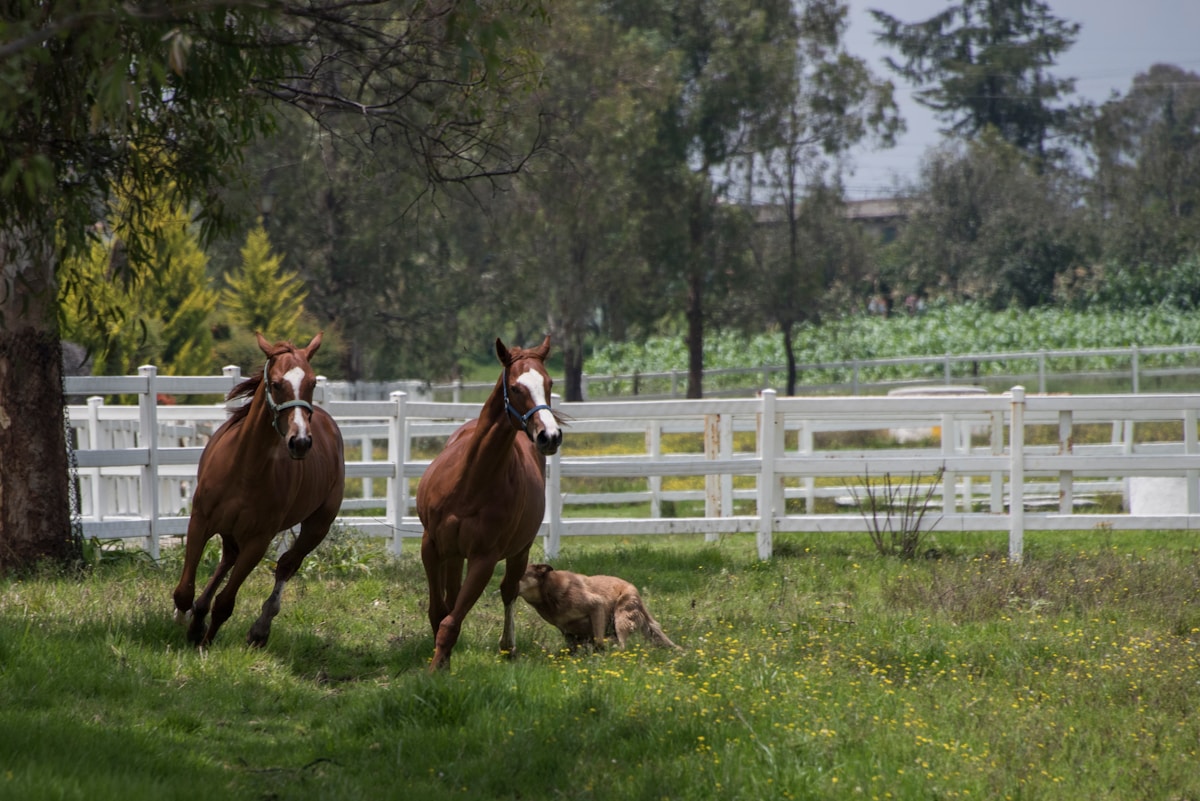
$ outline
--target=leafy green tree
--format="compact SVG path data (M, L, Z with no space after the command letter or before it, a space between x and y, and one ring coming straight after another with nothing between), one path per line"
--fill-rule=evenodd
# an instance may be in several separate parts
M969 143L949 143L929 155L923 163L918 187L910 206L910 217L889 252L885 276L894 290L943 297L952 301L974 300L992 308L1029 307L1053 301L1056 278L1080 267L1093 255L1071 188L1060 185L1061 175L1039 172L1034 159L991 134Z
M1108 261L1129 268L1141 266L1168 282L1170 276L1164 275L1181 262L1200 253L1200 75L1175 66L1160 64L1135 77L1128 93L1110 100L1100 108L1092 126L1093 174L1089 203Z
M863 60L846 53L842 40L846 25L847 6L839 0L810 0L797 6L800 12L795 70L791 86L792 106L769 126L758 127L749 169L750 197L765 210L759 213L754 240L753 273L735 289L748 310L747 319L760 326L764 316L779 328L788 361L787 394L794 394L796 385L795 328L806 320L819 320L821 308L830 308L829 294L839 282L845 285L865 269L866 249L857 231L846 218L836 179L841 158L854 146L870 138L889 146L901 125L889 83L873 77Z
M868 270L870 252L861 229L847 217L840 186L817 182L804 188L804 194L794 202L760 211L753 240L753 266L738 296L745 305L747 319L757 321L759 328L764 320L772 322L781 335L787 368L786 394L795 395L797 383L797 338L804 322L819 323L837 317L845 300ZM787 216L771 214L775 210Z
M613 333L614 321L630 318L632 309L655 298L654 278L636 246L640 217L628 202L637 190L634 165L652 142L655 120L675 91L673 55L645 32L618 28L611 19L597 14L594 0L573 0L559 4L543 45L546 77L534 101L542 112L537 124L552 146L529 163L510 191L498 197L498 213L507 232L505 255L520 278L514 284L513 314L530 326L550 324L556 350L563 356L565 379L563 393L568 401L583 400L582 381L585 344L593 333Z
M676 94L659 117L653 145L639 162L643 228L642 251L664 271L673 305L683 311L689 355L687 395L695 399L702 395L704 329L712 313L704 299L711 294L721 298L729 282L736 280L722 258L740 247L721 234L744 229L730 223L731 209L723 202L729 188L728 167L747 152L755 128L768 125L790 105L797 30L796 11L789 0L618 0L604 6L622 26L654 35L677 54Z
M870 12L882 28L877 40L897 50L901 59L887 59L892 69L918 87L916 99L949 123L948 132L972 139L991 126L1005 141L1037 158L1039 167L1061 155L1062 149L1051 144L1054 137L1072 129L1079 109L1061 104L1074 90L1074 80L1055 78L1048 71L1075 41L1081 26L1054 16L1047 3L1036 0L960 0L924 21L906 23L881 9Z
M423 2L253 2L246 0L182 3L153 0L130 5L101 0L47 0L8 3L0 13L5 33L0 54L0 169L0 417L15 424L0 426L0 453L24 455L0 461L0 571L45 558L69 559L79 548L70 523L67 452L64 433L58 280L64 257L87 252L97 212L118 187L126 202L125 265L156 264L143 256L156 248L145 210L166 191L168 201L196 209L205 239L232 222L225 194L213 190L239 174L231 170L246 144L272 127L271 108L284 103L304 110L348 142L370 139L407 155L406 166L432 183L507 174L517 170L528 153L513 153L503 139L513 91L524 88L536 72L535 58L510 36L524 25L539 25L544 15L538 2L450 3L434 8Z

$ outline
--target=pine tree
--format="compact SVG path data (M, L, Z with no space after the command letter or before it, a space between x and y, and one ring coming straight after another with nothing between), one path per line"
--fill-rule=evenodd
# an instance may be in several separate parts
M174 375L208 374L215 368L211 324L219 294L208 287L207 258L197 240L192 222L182 207L167 202L145 210L146 226L156 232L156 248L139 253L135 258L153 262L148 264L121 265L127 257L120 228L95 241L86 257L72 260L65 265L60 307L65 337L87 347L95 355L95 374L122 375L134 373L143 364L156 364L162 373Z
M1044 163L1055 155L1048 140L1070 128L1077 109L1057 104L1074 90L1074 81L1055 78L1046 71L1075 41L1081 26L1053 16L1047 4L1038 0L961 0L928 19L908 24L881 10L870 11L883 28L877 40L897 49L904 60L887 59L891 68L919 88L915 98L949 122L948 132L973 140L990 126L1007 142Z
M221 294L221 305L231 324L247 333L250 340L254 331L261 332L268 340L295 340L300 333L299 327L304 315L304 301L307 296L307 290L296 272L282 270L283 255L272 254L268 233L260 224L249 232L246 243L241 250L242 260L240 268L233 274L226 277L226 285Z

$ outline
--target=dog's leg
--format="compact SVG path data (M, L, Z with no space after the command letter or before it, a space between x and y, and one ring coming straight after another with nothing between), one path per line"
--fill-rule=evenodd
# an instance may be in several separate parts
M592 640L594 649L602 652L605 648L605 640L607 621L607 608L600 598L594 598L591 610Z
M641 627L639 623L642 617L636 610L632 611L625 609L618 609L614 615L614 632L619 648L624 649L629 635L634 631Z

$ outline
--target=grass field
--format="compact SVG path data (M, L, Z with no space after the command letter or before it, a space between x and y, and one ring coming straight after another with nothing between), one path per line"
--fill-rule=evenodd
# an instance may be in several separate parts
M134 559L105 562L84 578L49 575L0 583L0 799L166 799L556 799L1193 799L1200 796L1200 578L1196 542L1182 534L1088 532L1030 537L1024 564L1007 564L1002 535L940 537L937 560L879 558L865 536L777 537L777 558L760 563L750 537L567 541L558 566L631 578L682 654L636 646L624 652L566 655L558 634L519 601L517 659L497 655L501 603L490 590L467 621L449 673L425 675L433 644L424 615L424 575L412 550L399 560L333 541L291 586L268 647L255 651L241 642L271 584L263 566L242 591L237 612L209 651L195 652L169 618L169 596L180 566L172 553L158 566Z

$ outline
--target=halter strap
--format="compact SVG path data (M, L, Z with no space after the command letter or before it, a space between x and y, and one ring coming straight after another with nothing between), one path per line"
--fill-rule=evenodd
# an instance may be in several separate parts
M311 414L314 410L310 403L301 399L297 399L278 404L274 400L270 389L269 370L271 359L268 357L263 370L264 392L268 406L272 413L272 427L280 436L284 436L284 432L280 430L279 425L280 413L287 409L299 407L305 409Z
M528 434L528 421L535 413L541 410L545 410L553 412L550 406L545 404L536 405L523 415L511 405L508 394L507 385L507 368L504 368L502 378L503 398L507 413L516 418L522 431Z

